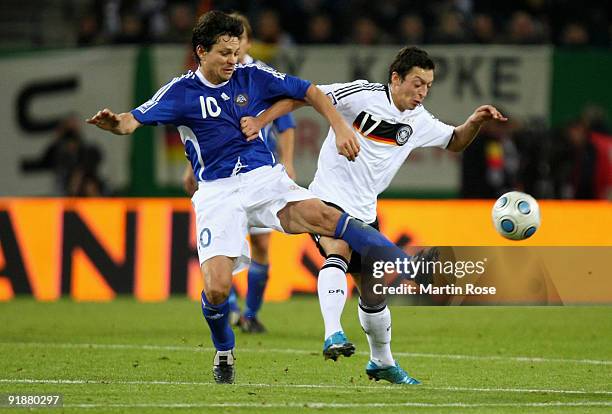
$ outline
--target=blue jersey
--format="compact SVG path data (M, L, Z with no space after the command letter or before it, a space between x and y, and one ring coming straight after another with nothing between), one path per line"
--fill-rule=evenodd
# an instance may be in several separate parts
M157 91L152 98L131 112L139 122L146 125L171 124L177 127L184 145L186 154L198 181L219 179L249 171L262 166L275 164L275 159L267 145L264 133L260 134L260 138L248 143L240 128L240 119L245 116L256 116L278 100L286 97L303 100L310 83L292 76L280 73L259 64L238 65L230 80L214 86L204 78L200 71L190 71L180 77L175 78Z
M274 120L272 125L267 125L263 132L265 140L270 150L275 154L277 153L277 142L279 135L288 129L296 127L295 122L291 113L289 113ZM244 63L249 64L253 63L261 66L272 68L261 60L256 60L247 54L244 58Z

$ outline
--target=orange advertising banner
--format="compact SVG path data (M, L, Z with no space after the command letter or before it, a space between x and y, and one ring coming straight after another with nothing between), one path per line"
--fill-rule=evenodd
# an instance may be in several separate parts
M195 223L189 199L37 199L2 198L0 202L0 300L9 300L17 294L29 294L40 300L55 300L64 295L79 301L107 301L119 294L131 294L141 301L161 301L173 294L185 294L198 299L202 286L195 244ZM541 201L542 225L532 238L518 242L504 239L496 233L491 222L492 200L460 201L385 200L379 203L380 230L400 246L612 246L612 204L608 202ZM285 300L300 292L316 292L317 272L324 261L308 235L289 235L274 233L271 238L270 259L270 278L265 296L265 300ZM238 292L243 295L246 290L246 273L236 275L235 281Z

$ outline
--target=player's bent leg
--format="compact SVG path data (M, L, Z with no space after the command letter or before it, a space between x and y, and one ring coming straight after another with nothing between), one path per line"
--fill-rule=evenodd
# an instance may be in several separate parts
M309 199L287 203L277 214L282 227L286 233L295 234L306 233L319 234L324 236L333 237L336 225L342 214L341 212L334 208L325 204L320 200L316 198Z
M347 287L346 274L351 253L350 249L344 241L326 237L322 237L317 241L326 254L326 260L319 273L317 291L325 328L323 351L325 359L337 360L340 355L348 357L354 354L356 348L347 338L342 328L340 320L347 296Z
M379 261L411 260L410 256L374 228L367 224L350 216L346 213L341 212L317 199L307 199L288 203L277 213L280 223L286 233L312 233L344 240L354 250L372 262Z
M235 338L229 322L230 307L228 298L231 287L232 273L235 259L223 256L214 256L203 263L201 267L205 289L202 293L201 301L202 312L211 331L211 338L217 351L213 361L213 378L218 383L233 383L235 378L234 360L233 349L235 345Z
M251 248L251 255L252 259L249 268L247 277L248 281L248 285L246 297L246 305L245 312L240 316L239 326L242 331L246 333L264 333L266 330L264 326L258 319L257 314L260 309L263 302L263 298L267 284L269 275L269 256L270 232L256 232L252 229L250 234Z
M204 279L204 289L207 300L213 305L217 305L227 300L232 284L232 274L234 266L234 259L226 256L214 256L203 263L201 267L201 272Z

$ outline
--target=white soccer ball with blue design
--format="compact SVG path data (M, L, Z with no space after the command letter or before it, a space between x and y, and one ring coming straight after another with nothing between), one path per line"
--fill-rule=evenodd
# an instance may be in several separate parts
M512 191L504 194L498 198L493 207L492 212L493 223L499 234L506 238L514 240L522 240L530 237L536 232L540 225L541 219L539 206L536 200L528 194L516 191Z

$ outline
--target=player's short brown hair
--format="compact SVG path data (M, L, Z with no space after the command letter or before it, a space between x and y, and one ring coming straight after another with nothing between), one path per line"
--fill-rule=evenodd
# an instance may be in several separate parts
M199 64L199 58L196 51L198 45L201 45L206 51L210 51L213 45L217 42L219 37L223 35L228 35L231 37L240 37L245 29L241 21L221 11L214 10L206 13L201 16L193 29L192 38L192 46L195 59Z
M400 77L403 80L413 67L417 67L428 70L435 70L435 64L426 51L415 47L403 47L398 53L389 68L389 73L388 80L390 84L393 72L397 72Z

